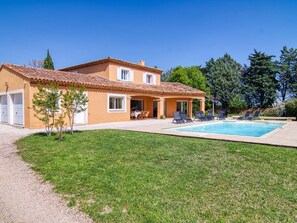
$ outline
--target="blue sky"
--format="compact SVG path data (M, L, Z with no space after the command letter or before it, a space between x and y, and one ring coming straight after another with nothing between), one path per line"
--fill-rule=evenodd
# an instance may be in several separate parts
M262 0L211 0L207 1L173 0L103 1L55 1L36 1L0 0L1 9L0 16L0 62L20 64L26 64L33 59L44 59L47 49L50 49L56 68L64 67L107 57L112 57L133 62L143 59L147 65L156 66L164 70L177 66L204 65L207 60L219 57L228 52L235 59L242 64L247 62L248 55L255 49L278 56L281 48L285 46L297 48L297 0L268 1Z

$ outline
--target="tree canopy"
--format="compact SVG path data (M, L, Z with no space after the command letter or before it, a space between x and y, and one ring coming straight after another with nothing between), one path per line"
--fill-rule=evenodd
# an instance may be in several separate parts
M297 91L297 49L291 48L288 49L285 45L281 51L280 60L278 63L278 72L277 76L278 84L278 88L280 95L281 101L285 101L290 95L295 95L296 97Z
M217 101L219 101L224 109L228 110L230 105L231 100L239 93L240 79L242 68L243 67L226 53L223 57L216 59L218 60L210 59L206 64L206 70L205 68L206 76L206 81L207 85L210 89L211 96Z
M178 66L173 69L172 68L171 74L167 79L168 82L179 82L197 89L204 91L208 91L206 87L206 81L205 77L198 68L197 66L186 67Z
M265 54L265 53L255 50L254 53L249 56L250 66L245 68L242 76L243 88L243 92L245 96L245 99L250 106L265 108L271 106L275 101L277 96L276 92L277 88L277 83L276 76L277 70L276 63L272 60L275 56Z

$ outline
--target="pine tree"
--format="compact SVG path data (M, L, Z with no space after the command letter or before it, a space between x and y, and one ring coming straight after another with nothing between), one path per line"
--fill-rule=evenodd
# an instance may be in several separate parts
M47 50L47 55L45 59L44 60L44 69L54 70L54 64L50 55L49 50Z
M285 45L281 51L280 61L278 63L278 70L277 79L279 83L278 85L278 89L280 94L281 100L284 101L291 96L297 95L297 49L292 48L288 49Z
M230 104L231 100L239 93L240 79L242 68L243 67L226 53L224 56L216 60L212 59L206 63L206 67L205 69L206 75L206 79L207 87L209 87L213 100L218 101L222 104L222 108L228 111Z
M276 76L277 70L276 63L272 61L273 56L265 54L265 53L255 50L254 53L249 56L250 63L250 67L245 67L245 71L244 71L242 76L243 88L243 92L245 95L245 100L250 104L248 105L258 107L265 108L271 106L275 102L277 94L276 93L277 87L277 83Z

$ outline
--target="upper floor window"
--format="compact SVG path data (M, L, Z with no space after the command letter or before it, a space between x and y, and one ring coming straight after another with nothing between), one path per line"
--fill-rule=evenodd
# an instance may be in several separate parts
M150 84L156 84L156 75L151 74L147 73L144 73L143 76L143 83Z
M153 76L149 74L147 74L146 79L146 83L152 84L153 82Z
M129 70L122 69L121 72L121 80L125 80L128 81L129 79Z
M133 81L134 77L132 76L134 76L134 72L130 69L122 68L117 68L117 80L126 81Z

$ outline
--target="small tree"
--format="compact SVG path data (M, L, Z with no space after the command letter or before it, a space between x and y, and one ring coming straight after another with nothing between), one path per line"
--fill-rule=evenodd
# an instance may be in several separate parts
M66 114L63 110L60 115L59 113L58 119L57 117L54 124L54 125L57 131L58 140L61 141L63 139L64 131L66 124L65 120Z
M46 134L49 136L51 135L55 122L55 114L58 113L59 109L59 101L61 94L56 85L52 84L45 87L44 89L42 86L38 85L38 92L33 95L33 104L32 108L35 113L34 116L44 123L45 127Z
M73 86L69 88L63 96L62 105L65 110L66 113L69 120L69 124L71 129L71 134L73 134L73 130L74 120L75 114L81 113L87 109L86 104L87 106L88 99L85 93L83 88L78 89L74 86Z
M44 60L44 69L54 70L55 68L54 69L54 64L49 52L49 50L47 50L47 55L45 59Z

